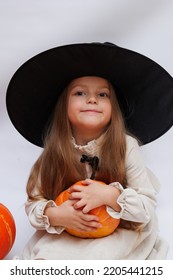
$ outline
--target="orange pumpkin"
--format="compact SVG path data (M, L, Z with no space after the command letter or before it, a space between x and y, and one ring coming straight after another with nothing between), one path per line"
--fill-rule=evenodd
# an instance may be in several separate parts
M99 221L102 225L102 227L93 232L94 231L84 232L75 230L68 228L66 228L66 231L71 234L78 237L85 238L96 238L103 237L109 235L114 232L117 227L118 227L120 220L121 219L117 219L113 218L107 213L105 204L102 206L98 207L91 210L89 213L95 215L99 217ZM62 204L64 201L68 200L70 194L68 190L68 189L59 194L60 195L56 198L55 202L58 206ZM74 184L80 185L85 187L82 183L81 181L78 182ZM103 184L105 183L101 182L99 182Z
M12 215L8 208L4 206L4 205L0 203L0 258L1 260L4 259L11 249L14 243L15 238L16 234L16 229L14 220Z

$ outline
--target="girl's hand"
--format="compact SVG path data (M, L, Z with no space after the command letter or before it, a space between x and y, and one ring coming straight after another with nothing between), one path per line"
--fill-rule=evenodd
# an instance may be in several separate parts
M70 228L75 230L87 232L88 231L95 231L102 226L98 221L99 220L97 216L83 213L81 210L77 209L74 208L74 203L76 203L76 200L67 200L59 206L46 208L45 213L46 216L48 216L50 224L53 226L62 226L66 228Z
M99 182L91 180L92 179L87 179L81 182L86 186L75 185L69 188L69 190L71 194L69 199L78 200L78 201L74 203L74 208L77 209L82 208L83 213L87 213L92 209L102 205L106 205L111 207L116 211L120 211L120 207L116 202L119 195L120 195L120 191L114 187L109 185L99 183Z

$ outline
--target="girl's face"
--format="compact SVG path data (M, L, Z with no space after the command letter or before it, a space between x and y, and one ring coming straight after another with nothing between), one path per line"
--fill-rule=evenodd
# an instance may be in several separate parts
M110 97L111 93L108 81L102 78L93 76L88 76L75 79L69 84L68 89L68 117L72 127L73 134L76 139L87 138L90 140L94 139L100 136L104 132L105 128L109 123L111 119L111 114L112 110L111 106Z

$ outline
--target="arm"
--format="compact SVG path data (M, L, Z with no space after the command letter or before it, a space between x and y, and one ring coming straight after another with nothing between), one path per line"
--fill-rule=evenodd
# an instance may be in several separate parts
M25 205L27 215L30 222L32 226L38 230L45 230L50 233L54 233L59 234L67 227L71 228L75 230L86 231L94 231L102 225L98 221L98 217L94 215L85 214L81 211L74 210L73 204L76 202L72 201L66 201L61 206L57 206L54 201L42 198L42 199L35 201L28 200Z
M136 140L129 136L127 136L127 150L126 163L127 185L127 189L123 190L120 196L118 197L117 202L120 205L121 209L120 213L115 213L111 208L107 208L112 217L118 217L126 220L143 223L148 223L150 220L152 215L155 210L156 202L156 197L158 190L158 186L159 184L155 176L146 168L142 158L140 149Z

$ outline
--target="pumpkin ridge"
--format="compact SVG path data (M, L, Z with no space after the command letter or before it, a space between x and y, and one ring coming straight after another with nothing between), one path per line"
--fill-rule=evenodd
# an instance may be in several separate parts
M12 244L12 240L13 240L12 236L12 232L10 228L8 221L7 223L4 217L5 216L1 214L0 216L2 219L5 225L6 230L8 234L10 241L9 248Z

